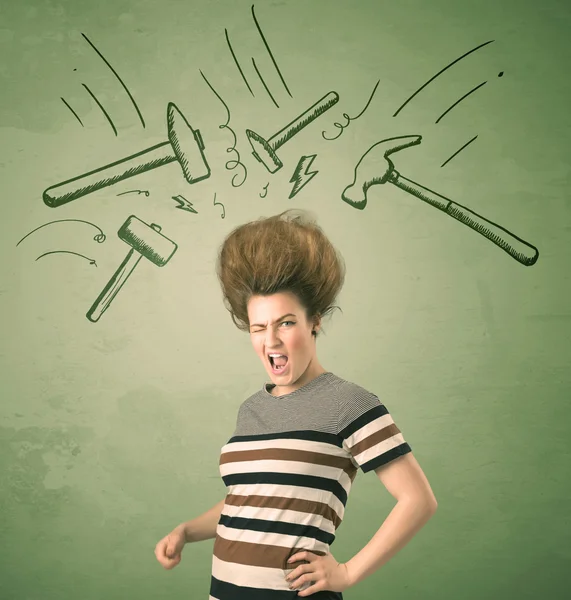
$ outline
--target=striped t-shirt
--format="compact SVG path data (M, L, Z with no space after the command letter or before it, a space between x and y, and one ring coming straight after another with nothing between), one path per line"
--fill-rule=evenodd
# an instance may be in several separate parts
M274 384L267 384L243 402L238 411L236 428L231 438L221 449L220 472L227 489L227 494L217 527L213 551L211 582L209 600L288 600L297 596L297 590L290 590L284 577L305 561L286 563L289 557L305 549L319 555L327 554L343 519L348 496L359 468L366 473L412 450L386 408L374 394L329 372L324 372L297 390L278 397L269 393ZM323 591L312 595L316 600L342 600L341 592ZM298 590L310 587L308 582Z

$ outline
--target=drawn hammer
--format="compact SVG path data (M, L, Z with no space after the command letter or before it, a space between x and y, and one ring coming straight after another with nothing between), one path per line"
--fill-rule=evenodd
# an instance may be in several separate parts
M267 140L254 131L247 129L246 132L247 137L252 147L254 157L265 166L270 173L274 173L283 167L283 164L275 152L285 143L320 115L326 111L339 101L339 97L337 93L333 91L327 94L308 109L283 128L269 139Z
M57 207L128 178L173 162L178 161L186 180L191 184L210 176L210 169L203 152L205 146L199 130L192 128L175 104L169 103L167 109L167 125L168 141L163 142L125 158L47 188L43 194L43 202L50 207Z
M353 182L342 191L342 199L356 209L364 209L367 203L367 191L371 186L388 182L435 207L481 234L498 246L523 265L530 266L536 262L539 254L538 249L504 228L463 206L405 177L397 172L392 161L388 158L390 154L411 146L420 144L422 138L419 134L384 139L371 146L355 166Z
M85 316L94 323L99 320L121 288L126 282L142 257L149 259L152 263L160 267L164 266L176 252L178 245L160 233L161 227L155 223L148 225L133 215L131 215L120 228L118 232L118 237L132 247L123 261L97 298Z

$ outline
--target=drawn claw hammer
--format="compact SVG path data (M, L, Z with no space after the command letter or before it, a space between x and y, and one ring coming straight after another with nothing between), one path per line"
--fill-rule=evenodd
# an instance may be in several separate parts
M353 182L342 191L342 199L355 208L363 210L367 203L367 190L374 185L389 182L440 210L476 231L498 246L523 265L528 266L535 264L539 255L538 249L504 228L463 206L405 177L396 170L392 161L388 158L390 154L411 146L420 144L422 138L419 134L384 139L373 145L361 158L355 167Z

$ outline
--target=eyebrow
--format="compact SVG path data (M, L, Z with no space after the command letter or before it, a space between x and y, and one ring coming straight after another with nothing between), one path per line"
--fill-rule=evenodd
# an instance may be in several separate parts
M269 324L273 324L276 323L280 321L286 317L291 316L296 317L296 315L292 313L288 313L280 317L271 323ZM263 326L263 324L251 324L250 327Z

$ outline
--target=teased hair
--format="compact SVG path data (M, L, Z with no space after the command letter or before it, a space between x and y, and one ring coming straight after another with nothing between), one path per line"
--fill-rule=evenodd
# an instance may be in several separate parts
M283 292L293 293L305 310L309 322L316 316L322 317L336 308L333 304L343 285L345 276L345 264L343 259L308 212L297 209L289 209L279 214L240 225L228 234L219 250L216 270L222 288L224 303L235 325L242 331L250 331L247 309L248 302L252 296L265 296Z

